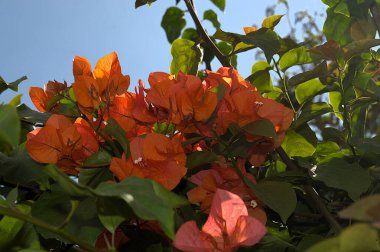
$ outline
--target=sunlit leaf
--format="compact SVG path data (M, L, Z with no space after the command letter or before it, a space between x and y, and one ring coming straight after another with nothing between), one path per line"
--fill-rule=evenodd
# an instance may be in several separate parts
M185 74L192 74L196 75L198 70L198 66L202 59L202 53L200 47L196 46L194 42L186 39L177 39L172 43L171 52L173 58L170 67L170 71L172 74L176 74L180 71Z

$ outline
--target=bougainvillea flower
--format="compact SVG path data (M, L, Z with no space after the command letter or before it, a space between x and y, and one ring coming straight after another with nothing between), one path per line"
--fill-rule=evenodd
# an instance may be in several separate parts
M198 186L186 193L191 203L200 203L201 211L205 212L209 212L214 194L218 188L230 191L238 195L245 203L248 209L249 215L258 218L261 222L265 224L267 220L265 212L260 203L250 190L244 183L234 169L223 162L219 162L212 165L211 169L201 171L191 176L190 181ZM256 184L256 180L251 174L246 172L244 166L246 161L243 159L238 159L237 165L245 177L247 177L252 183Z
M56 104L53 99L55 97L61 94L61 92L62 92L67 89L67 84L65 83L60 83L56 81L49 81L44 88L34 87L30 87L29 90L29 95L33 103L37 109L38 110L42 112L52 111L56 108Z
M114 158L114 160L111 164L110 169L120 181L129 176L139 176L152 179L159 183L164 187L170 190L174 188L179 183L181 179L186 173L185 162L186 164L186 156L181 145L181 141L180 137L169 138L164 135L156 133L148 133L144 138L140 137L135 137L130 143L130 156L127 160L122 158Z
M180 72L176 78L172 75L159 72L150 74L149 81L151 88L147 92L146 101L159 111L163 111L162 114L168 113L168 120L179 127L183 131L188 132L194 130L191 125L197 122L206 122L214 111L217 104L217 93L208 82L204 82L196 76L186 75Z
M90 128L88 128L79 123L72 124L65 116L53 114L48 120L43 128L39 128L28 133L26 147L31 158L38 162L56 164L63 170L71 174L75 174L78 172L74 169L77 168L81 162L98 151L99 146L95 136Z
M247 209L244 203L240 197L226 190L217 189L213 199L210 213L208 218L201 231L198 228L195 221L190 221L183 224L176 233L176 238L173 243L176 248L185 251L199 251L210 252L214 251L229 252L235 251L239 246L251 246L259 242L267 231L266 227L258 220L248 215Z
M76 98L82 112L86 114L94 109L98 108L101 102L111 102L115 96L124 94L128 90L130 82L130 77L127 75L122 75L119 61L116 53L113 52L98 61L92 73L91 70L91 64L84 58L78 56L74 58L73 67L73 73L75 81L72 86Z

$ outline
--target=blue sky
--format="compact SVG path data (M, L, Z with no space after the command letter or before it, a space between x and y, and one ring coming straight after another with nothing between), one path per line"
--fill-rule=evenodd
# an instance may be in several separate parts
M72 73L72 59L77 55L86 57L94 66L99 58L113 51L118 53L123 73L131 75L131 87L134 87L140 78L146 81L150 72L159 71L168 72L171 60L170 47L163 30L160 26L161 19L167 7L175 4L175 0L159 0L150 7L146 6L135 9L133 0L15 0L2 0L0 4L0 32L1 36L0 53L0 75L7 81L13 81L24 75L28 75L28 80L22 83L19 91L24 94L22 101L32 107L28 94L29 86L42 86L50 80L67 81L70 85L73 80ZM225 12L218 11L208 0L195 0L199 15L202 16L203 11L212 8L217 12L223 30L228 31L242 33L242 26L260 25L265 16L266 6L275 4L277 0L260 1L256 0L228 0ZM311 15L315 12L324 13L325 7L320 0L289 0L291 12L289 16L294 21L294 11L307 10ZM255 61L255 52L249 52L239 56L238 69L244 77L248 76L252 65ZM284 18L276 30L281 35L285 35L289 30L288 22ZM14 92L6 91L0 98L0 102L7 102L14 96ZM210 34L214 34L214 29L206 20L204 24ZM285 9L282 5L276 8L276 14L285 14ZM188 26L194 26L189 14L185 14ZM219 63L215 60L213 67L218 69ZM180 3L179 7L185 9L184 3ZM319 22L322 28L322 18Z

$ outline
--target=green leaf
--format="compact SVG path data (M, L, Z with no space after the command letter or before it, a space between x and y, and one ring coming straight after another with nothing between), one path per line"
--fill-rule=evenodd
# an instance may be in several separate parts
M323 28L323 32L328 40L334 40L340 44L340 45L344 45L348 44L351 40L350 36L351 20L348 16L338 13L334 12L334 8L328 8L326 12L327 12L327 17L324 23Z
M18 92L18 85L23 81L28 79L26 78L28 77L24 76L13 82L9 83L7 83L0 75L0 94L4 92L5 90L10 89L16 92Z
M299 104L301 104L311 99L312 98L322 90L326 87L318 80L320 79L313 79L311 80L310 80L298 85L295 89L295 95L297 100Z
M1 220L0 221L0 234L1 232L0 241L0 247L1 251L8 251L9 247L13 245L11 244L13 243L17 244L16 238L18 234L24 226L24 222L18 219L11 217L7 216L3 216ZM27 215L30 211L30 206L19 204L16 208L21 212Z
M366 222L379 222L380 220L380 194L373 194L375 195L370 195L363 198L352 204L352 205L345 209L339 212L339 217L349 219Z
M48 176L41 171L43 165L31 160L25 149L20 148L22 149L13 156L9 157L0 152L0 176L6 181L12 183L26 186L33 184L33 182L39 183L41 187L46 187L48 184Z
M6 144L10 146L14 149L18 146L19 143L21 126L18 114L16 108L10 105L0 105L0 143Z
M380 39L370 39L366 40L359 40L352 42L348 44L344 47L342 48L345 60L346 59L347 60L354 56L355 56L361 53L368 52L370 48L380 45Z
M226 4L226 0L211 0L212 3L222 11L226 10L225 9Z
M300 115L295 122L293 122L292 128L295 129L303 125L309 121L317 117L327 113L333 112L333 111L330 105L326 103L323 102L311 103L312 102L305 104Z
M88 158L87 158L83 164L84 167L89 166L93 168L98 167L107 166L110 164L112 157L108 152L103 149L100 149L99 151Z
M42 113L35 111L31 109L26 105L25 104L21 104L21 105L17 107L17 111L19 116L22 121L29 123L33 125L43 125L49 118L51 114L49 113Z
M317 166L315 179L319 180L323 182L328 186L335 188L341 189L347 191L351 199L355 200L359 199L360 195L368 190L371 183L371 179L369 174L367 170L363 168L357 163L347 163L344 159L340 158L334 158L330 160Z
M203 165L212 163L218 160L218 155L212 152L206 151L197 151L189 154L187 157L186 163L186 167L189 169L193 169L195 168Z
M88 169L82 168L80 171L78 179L78 183L81 185L88 186L92 188L94 188L98 186L101 182L109 181L113 181L114 180L113 175L108 168L109 167L104 167L102 168L94 168Z
M275 181L264 181L257 184L256 185L251 182L247 182L248 179L244 178L250 188L252 189L254 193L262 202L280 215L283 222L285 223L291 214L292 214L296 207L297 201L296 195L293 189L291 184L285 182Z
M323 61L322 63L317 66L312 70L300 73L291 77L288 81L289 85L291 86L295 86L301 83L311 80L315 78L319 78L322 83L325 83L325 80L328 73L327 70L327 65L326 61Z
M196 42L199 38L199 36L197 32L194 28L188 28L184 30L182 34L182 38L185 39L190 40L194 42Z
M302 47L295 48L290 50L282 55L279 61L279 65L282 71L284 71L289 68L295 65L299 65L313 62L313 60L310 55L310 54L305 47L301 46Z
M114 234L117 228L122 222L128 218L134 217L132 209L125 203L122 199L114 197L115 198L107 197L98 198L97 204L98 210L98 216L101 222L108 231Z
M354 224L343 230L343 232L337 237L331 238L320 242L308 249L307 252L324 252L328 251L339 252L359 252L357 251L365 252L376 251L380 250L379 238L378 237L378 232L368 224Z
M262 25L262 27L268 28L269 29L273 29L281 20L281 18L285 15L273 15L268 17L267 17L263 20Z
M119 125L117 121L111 118L106 126L103 131L109 136L115 137L115 138L121 146L122 147L125 154L128 155L129 155L129 142L127 138L126 139L126 134L123 128Z
M258 120L256 121L255 121L243 126L242 129L246 132L253 135L258 136L262 136L269 137L273 138L277 140L277 136L275 128L272 122L268 120Z
M273 68L265 61L257 61L252 67L251 72L252 74L246 79L248 80L261 92L269 92L273 90L273 86L270 74L269 71Z
M17 94L19 95L14 96L8 104L14 107L17 107L19 104L20 106L22 94Z
M209 9L210 10L206 10L203 15L203 19L205 20L209 20L213 25L216 29L219 28L220 28L220 22L218 21L218 17L216 13L213 10Z
M342 98L341 94L339 91L335 91L333 92L329 92L329 103L332 107L333 110L335 114L339 119L343 120L343 116L341 112L343 110L341 106L341 102Z
M149 5L157 0L136 0L135 3L135 8L137 8L144 5L149 4Z
M200 48L192 41L185 39L177 39L172 43L171 52L173 58L170 67L170 71L172 74L176 74L180 71L185 74L191 74L196 75L198 70L198 66L202 59L202 52Z
M171 43L176 39L180 37L182 29L186 26L186 21L184 18L184 12L180 9L177 7L171 7L166 10L161 22L161 27L165 30L168 41Z
M254 47L258 47L263 50L267 60L269 63L272 59L273 55L277 53L280 47L279 36L273 30L266 28L261 28L256 31L245 35L243 35L229 32L225 32L220 29L218 29L212 37L215 39L219 39L226 42L230 43L234 49L234 53L237 53L239 51L243 51L254 48ZM237 47L240 45L240 48Z
M32 211L32 216L62 229L66 232L76 236L79 239L83 240L91 244L95 244L97 236L103 229L103 228L98 218L95 198L83 198L82 200L73 202L67 194L58 186L53 186L51 191L44 192L38 200L33 204ZM36 229L46 238L61 238L56 234L41 228Z
M175 235L174 230L175 225L174 220L174 208L176 208L189 203L186 200L167 190L154 181L147 179L142 179L135 177L129 177L119 183L102 183L96 190L96 194L106 197L118 197L124 200L132 209L137 216L145 220L157 220L160 224L166 234L173 239Z
M317 139L314 132L310 128L308 125L296 130L288 130L285 135L285 138L282 144L282 146L286 153L291 157L297 156L300 157L308 157L313 155L316 149L317 143Z

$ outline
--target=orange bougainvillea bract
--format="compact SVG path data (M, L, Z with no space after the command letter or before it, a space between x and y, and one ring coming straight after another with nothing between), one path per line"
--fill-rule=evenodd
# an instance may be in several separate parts
M262 96L255 86L240 76L236 69L223 67L216 72L209 71L202 77L180 73L175 75L161 72L151 73L148 78L149 86L145 86L143 80L139 80L134 92L129 90L130 77L122 74L117 54L113 52L99 60L94 69L86 58L78 56L74 58L73 65L74 82L70 86L56 82L49 82L44 89L37 87L31 87L29 92L33 102L39 111L53 113L43 126L28 133L26 147L31 158L40 163L56 164L63 172L71 175L80 176L83 169L99 169L111 175L113 183L121 182L130 177L138 177L155 181L165 189L182 192L198 211L210 215L200 232L194 221L186 222L179 229L173 246L185 251L234 251L240 246L246 246L256 244L266 232L265 224L267 220L265 206L246 185L246 179L255 184L255 169L266 161L267 155L282 143L285 133L294 118L292 110L273 100ZM266 127L272 128L272 135L258 134L253 130L246 130L248 126L262 121L266 122Z

